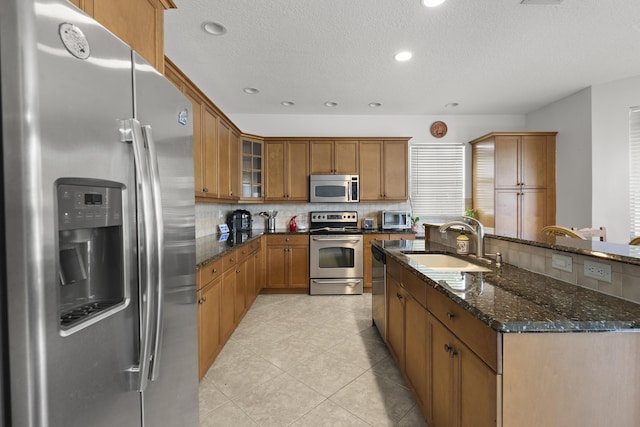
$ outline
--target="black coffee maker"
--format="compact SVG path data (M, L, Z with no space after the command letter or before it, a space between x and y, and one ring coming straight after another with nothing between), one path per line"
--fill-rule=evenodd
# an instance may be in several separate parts
M231 232L233 233L245 231L251 231L252 227L252 217L250 212L246 210L236 210L227 216L227 223Z

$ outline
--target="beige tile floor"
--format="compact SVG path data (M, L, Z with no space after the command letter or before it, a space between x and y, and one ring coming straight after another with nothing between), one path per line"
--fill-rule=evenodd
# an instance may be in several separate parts
M351 296L260 295L242 321L200 384L200 426L426 426L418 409L396 365L376 329L371 323L371 294Z

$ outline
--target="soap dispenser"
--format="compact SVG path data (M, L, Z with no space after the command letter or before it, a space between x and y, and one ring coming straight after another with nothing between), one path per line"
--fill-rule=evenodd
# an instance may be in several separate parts
M465 232L461 231L460 235L457 237L456 242L456 250L457 254L464 255L468 255L469 253L469 239Z
M290 232L296 232L297 230L296 216L293 216L290 220L289 224L289 228Z

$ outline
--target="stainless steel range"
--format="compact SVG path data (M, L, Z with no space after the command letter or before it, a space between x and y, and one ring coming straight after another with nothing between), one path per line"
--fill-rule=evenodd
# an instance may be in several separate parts
M363 294L363 237L361 231L357 228L358 216L356 211L312 212L310 226L310 295L342 294Z

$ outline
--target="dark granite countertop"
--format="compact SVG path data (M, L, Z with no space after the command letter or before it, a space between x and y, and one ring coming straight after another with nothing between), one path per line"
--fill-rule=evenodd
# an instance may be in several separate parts
M217 234L209 235L202 237L196 238L196 270L197 270L221 257L230 250L241 246L263 235L286 235L290 234L303 235L308 235L309 231L305 229L297 232L291 232L286 228L277 229L273 232L259 232L253 231L249 232L229 233L227 237L222 237L223 235ZM382 231L380 230L362 230L363 234L389 234L389 230ZM403 233L403 231L391 231L395 234ZM411 230L406 230L405 233L412 234Z
M465 257L468 261L485 266L492 271L481 273L456 273L431 270L406 257L405 253L451 253L451 249L437 243L420 240L374 242L373 245L381 248L391 257L425 280L426 286L431 286L454 301L471 314L498 332L509 333L536 332L591 332L633 330L640 331L640 304L631 302L505 264L497 269L493 263L483 262L472 256ZM468 289L470 282L472 287L466 292L455 289L466 284ZM448 284L437 283L443 280Z
M256 239L260 238L263 233L248 232L244 233L230 233L226 236L218 234L196 238L196 271L208 264L223 256L228 251L242 246Z
M308 235L308 231L291 232L287 229L278 229L274 232L245 232L229 233L227 236L219 234L214 234L196 238L196 270L197 270L221 257L230 250L235 249L254 240L259 238L263 235L273 235L296 234Z

